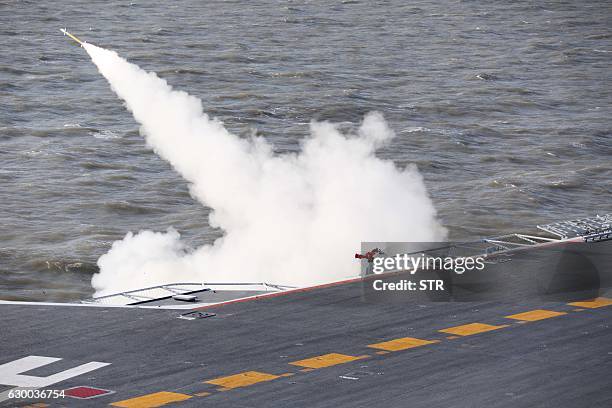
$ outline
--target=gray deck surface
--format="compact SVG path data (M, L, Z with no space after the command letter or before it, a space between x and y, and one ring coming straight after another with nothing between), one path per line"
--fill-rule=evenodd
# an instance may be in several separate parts
M174 407L576 407L612 407L612 306L576 311L577 307L561 302L500 303L493 302L401 304L363 303L360 283L351 283L275 297L206 308L216 317L190 321L178 319L179 311L111 308L0 305L0 365L30 355L61 357L61 361L33 370L25 374L44 376L91 361L112 363L108 366L45 388L63 389L75 386L90 386L113 390L114 394L87 400L68 399L54 400L5 401L1 406L23 406L41 401L52 407L106 406L111 403L163 391L189 395L191 399L167 405ZM294 375L227 390L205 381L249 371L278 375L288 373ZM328 353L370 357L307 372L288 363ZM441 342L381 355L366 345L404 337L434 340ZM508 326L497 330L453 339L438 330L474 322ZM504 316L536 309L563 311L566 315L521 324ZM194 396L207 391L208 396Z

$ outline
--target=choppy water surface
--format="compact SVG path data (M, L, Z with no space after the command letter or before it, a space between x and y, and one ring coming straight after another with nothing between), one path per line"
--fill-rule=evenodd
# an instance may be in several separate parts
M97 258L127 232L146 228L161 230L174 225L193 246L213 241L221 233L207 226L207 210L190 198L186 183L145 145L135 122L83 51L63 38L58 28L65 26L88 41L116 50L123 56L203 100L206 111L222 120L232 132L246 136L256 132L272 141L278 152L297 151L311 120L327 120L352 126L369 110L381 111L399 136L379 153L400 165L417 163L442 219L456 240L522 230L539 222L609 211L612 200L612 8L608 2L524 2L452 1L294 1L184 1L162 2L136 1L61 2L39 1L0 3L0 263L0 299L70 300L89 296Z

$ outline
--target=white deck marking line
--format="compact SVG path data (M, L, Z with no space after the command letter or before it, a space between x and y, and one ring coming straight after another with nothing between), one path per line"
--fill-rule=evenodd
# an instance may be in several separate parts
M82 303L66 303L44 302L16 301L10 301L0 300L0 306L5 305L34 306L46 306L69 307L78 307L101 308L131 308L154 309L179 310L190 310L199 305L202 307L212 305L207 303L199 303L187 305L164 305L154 306L132 305L114 305Z
M30 388L35 389L45 387L86 373L109 365L111 363L95 362L89 362L67 370L45 377L20 374L58 361L62 358L39 356L28 356L23 358L0 365L0 384L24 388ZM8 398L8 394L11 390L0 393L0 403Z

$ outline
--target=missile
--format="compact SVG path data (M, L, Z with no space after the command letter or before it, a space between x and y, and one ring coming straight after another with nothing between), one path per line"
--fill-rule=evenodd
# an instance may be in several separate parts
M75 41L80 45L83 46L84 42L72 34L68 32L66 28L60 29L60 31L66 36L68 36Z

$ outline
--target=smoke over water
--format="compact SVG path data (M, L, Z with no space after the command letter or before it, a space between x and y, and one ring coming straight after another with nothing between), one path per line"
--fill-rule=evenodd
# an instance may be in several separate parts
M174 90L154 73L148 73L114 53L87 43L85 48L100 71L140 124L142 133L151 147L189 182L192 196L212 209L209 225L223 229L224 235L212 244L193 249L181 242L179 233L171 228L165 232L142 231L137 234L129 233L98 260L99 272L93 276L92 284L98 295L172 282L264 282L299 286L327 282L359 275L360 266L353 254L359 251L361 241L432 241L444 239L445 231L436 220L436 213L420 175L414 165L400 170L392 162L376 158L375 150L394 136L381 115L375 112L366 115L356 134L344 135L331 123L311 123L311 136L304 140L300 154L277 155L263 138L242 139L230 133L218 120L209 118L203 111L200 100L181 91Z

